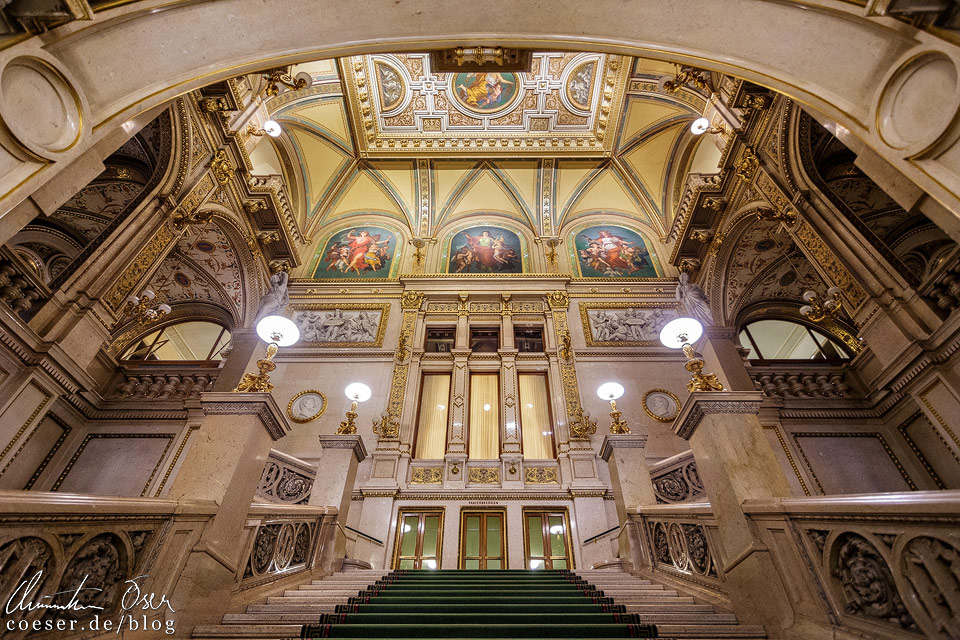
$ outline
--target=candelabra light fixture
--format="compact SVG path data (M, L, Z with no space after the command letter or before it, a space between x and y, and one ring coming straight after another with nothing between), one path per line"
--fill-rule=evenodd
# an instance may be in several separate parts
M275 120L266 120L263 124L262 128L258 128L252 123L248 125L245 131L248 135L257 136L262 136L266 135L272 137L278 137L282 132L281 126Z
M597 428L597 421L590 419L589 413L585 412L582 407L578 407L575 411L574 418L570 423L571 438L576 439L589 439L589 436L595 433Z
M350 410L346 411L346 420L341 421L340 425L337 430L337 435L352 435L357 433L355 421L358 415L357 410L358 403L364 402L370 398L372 394L371 389L363 383L356 382L348 385L344 391L346 396L352 401Z
M703 332L703 327L698 321L692 318L679 317L671 321L664 326L660 334L660 340L663 345L669 348L682 348L684 355L688 358L685 368L693 375L687 385L689 392L700 391L723 391L724 388L714 373L703 373L704 361L698 357L691 344L700 338Z
M687 84L690 84L702 91L713 92L711 82L705 72L697 70L692 67L676 65L677 71L674 76L664 76L658 83L658 89L662 92L676 93Z
M800 313L808 319L814 322L821 322L835 319L842 309L843 302L840 296L841 290L836 286L828 288L825 296L821 296L813 290L808 290L802 295L803 299L807 304L800 308Z
M622 418L622 412L616 409L616 400L624 395L624 387L618 383L614 382L607 382L599 386L596 394L602 399L609 400L611 409L610 415L611 419L610 433L615 434L630 434L631 432L626 422Z
M704 116L696 119L691 123L690 130L692 134L697 136L705 134L717 134L724 135L728 132L723 122L719 122L716 126L711 126L710 120Z
M380 420L374 420L372 427L373 433L379 436L380 439L396 439L399 435L400 426L398 422L389 411L382 412Z
M158 296L152 289L145 289L140 296L131 295L126 299L126 304L122 310L122 313L135 319L138 324L144 325L159 321L171 312L171 307L164 302L165 297L162 293Z
M263 91L264 95L272 97L277 95L284 90L297 90L302 89L312 84L313 80L312 76L308 73L304 72L298 73L295 77L292 76L283 69L275 69L263 76L265 84Z
M265 357L257 361L258 373L246 373L233 392L255 392L268 393L272 391L274 386L269 380L269 374L277 368L273 360L280 346L291 346L299 340L300 334L297 325L285 316L265 316L258 322L256 328L258 336L268 344Z

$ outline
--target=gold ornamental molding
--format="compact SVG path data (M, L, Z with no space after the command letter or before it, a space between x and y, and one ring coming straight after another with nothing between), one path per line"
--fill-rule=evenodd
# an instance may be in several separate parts
M105 299L110 308L115 311L119 309L125 300L154 265L166 252L169 245L176 236L169 226L163 224L157 231L106 294Z
M612 154L630 72L630 58L594 52L532 52L530 72L484 66L472 68L470 50L464 48L460 66L456 64L456 53L445 73L433 68L437 58L427 53L376 54L340 59L350 119L357 141L360 158L407 157L516 157L521 156L608 157ZM491 48L483 54L497 56Z
M559 484L557 469L552 467L528 467L524 469L524 480L525 484Z
M442 467L412 467L410 484L442 484Z

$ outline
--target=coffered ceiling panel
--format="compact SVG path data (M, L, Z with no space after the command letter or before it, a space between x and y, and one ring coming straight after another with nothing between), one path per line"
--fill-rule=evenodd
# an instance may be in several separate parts
M534 52L531 73L433 73L428 54L386 54L353 57L342 61L350 115L356 134L361 157L432 156L609 156L613 149L613 140L620 116L630 64L627 58L597 53L562 53Z

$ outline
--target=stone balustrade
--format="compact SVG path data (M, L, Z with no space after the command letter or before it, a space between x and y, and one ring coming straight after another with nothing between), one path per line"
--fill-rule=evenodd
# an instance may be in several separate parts
M932 302L935 307L941 311L945 316L950 314L960 306L960 250L956 250L944 262L918 290L920 294Z
M721 581L722 568L719 562L717 535L717 524L709 504L702 502L659 507L640 507L637 513L628 514L644 549L645 564L655 572L685 581L695 583L702 589L722 597L724 591Z
M47 290L36 277L32 277L21 263L3 254L0 258L0 300L18 314L28 314L33 310L37 302L45 300L47 296Z
M168 400L199 398L201 393L211 391L220 369L205 367L186 367L182 365L147 365L127 363L122 368L122 373L110 396L117 398L128 398Z
M688 450L650 466L651 479L658 504L671 504L689 502L699 502L707 500L702 482L700 478L692 451Z
M325 507L311 507L299 505L253 504L248 513L248 527L246 548L242 564L241 589L255 587L311 569L319 564L324 551L331 552L336 531L336 511Z
M261 475L256 492L256 498L272 503L301 505L308 503L318 471L316 467L294 457L275 450L271 450Z
M129 580L136 580L141 593L173 595L182 565L168 559L184 557L198 541L204 528L217 511L217 505L211 501L201 501L123 498L37 492L0 492L0 594L7 603L21 583L40 575L33 597L45 594L61 594L51 603L65 605L82 585L84 610L70 612L69 617L81 624L89 622L95 612L104 620L117 613ZM5 617L4 639L13 639L36 635L31 626L56 618L45 609L17 610ZM174 629L177 615L162 607L148 614L155 629ZM61 628L55 637L71 635Z
M886 638L923 637L943 639L960 638L960 491L915 492L744 501L743 511L756 526L761 545L773 553L782 584L791 585L795 614L811 617L819 614L852 636Z
M824 364L802 364L792 363L788 365L757 366L753 365L748 368L758 390L762 391L766 397L803 398L828 398L851 397L858 395L856 387L849 382L846 369L841 366L832 366Z

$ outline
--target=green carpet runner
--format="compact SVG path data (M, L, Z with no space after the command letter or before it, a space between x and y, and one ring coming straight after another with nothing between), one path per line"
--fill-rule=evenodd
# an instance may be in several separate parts
M416 571L400 570L390 574L338 607L336 613L323 614L317 624L303 626L300 638L542 638L657 638L656 624L642 624L637 614L626 613L623 607L570 571L493 570L489 571L463 570Z

